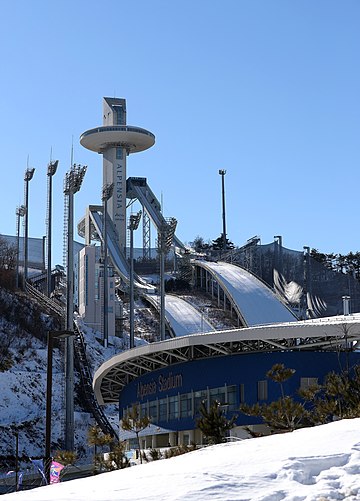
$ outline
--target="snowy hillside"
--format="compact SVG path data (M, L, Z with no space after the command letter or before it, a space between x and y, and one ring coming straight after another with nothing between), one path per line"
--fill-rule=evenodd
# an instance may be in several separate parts
M9 467L13 468L15 431L19 433L19 456L25 459L29 457L42 457L44 453L46 389L46 370L47 358L46 331L55 328L50 317L39 310L39 306L25 295L14 295L0 288L0 364L7 351L10 355L10 368L0 372L0 387L2 395L0 402L0 474L6 472ZM61 442L64 434L64 341L60 341L53 353L52 440L54 446L52 450L63 449ZM79 319L77 323L84 335L87 357L92 373L106 360L129 347L129 304L124 302L124 338L115 338L106 350L101 344L92 329L87 328ZM75 404L75 445L80 463L88 461L93 452L87 445L87 433L90 426L96 424L91 415L84 411L77 398ZM141 337L154 340L159 332L158 318L151 313L150 308L139 299L135 304L135 332ZM210 306L203 309L203 314L218 328L228 328L232 326L231 319L225 319L222 311ZM104 410L114 429L118 430L118 411L115 406L106 406ZM200 295L196 297L187 295L182 297L194 304L204 305L206 299ZM135 341L136 345L144 343L143 339L136 337Z
M2 397L0 401L0 473L9 466L14 455L14 440L15 432L19 433L19 456L24 458L44 456L45 421L47 348L46 341L47 330L59 328L53 319L40 311L36 303L21 295L15 295L0 289L0 360L5 366L5 370L0 371L0 386ZM63 341L60 341L58 346L54 347L53 356L52 438L54 449L61 449L61 440L64 434L64 350ZM81 457L89 453L86 440L88 428L95 423L91 415L83 410L77 400L75 406L75 445ZM96 341L93 333L89 330L86 335L88 361L94 370L106 359L122 349L121 343L106 350ZM115 409L108 408L111 413L117 416Z
M360 418L334 422L330 424L300 430L290 433L252 439L209 447L170 459L162 460L88 478L76 480L2 496L2 501L113 501L126 500L169 501L173 500L200 501L204 500L235 501L331 501L338 500L355 501L360 499Z

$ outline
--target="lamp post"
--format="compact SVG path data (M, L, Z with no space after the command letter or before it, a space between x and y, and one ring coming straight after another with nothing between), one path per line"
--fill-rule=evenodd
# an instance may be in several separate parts
M80 190L87 166L83 166L74 164L66 174L64 182L64 193L67 198L67 264L66 268L67 284L66 313L66 322L65 326L68 331L73 331L74 300L73 281L74 253L73 246L74 220L74 194ZM66 339L65 352L65 446L66 450L74 450L74 345L72 336Z
M136 214L130 214L128 229L130 230L130 349L134 348L135 344L134 339L134 262L134 254L133 250L134 246L133 241L133 232L138 228L141 217L142 212L140 211Z
M276 245L274 250L275 260L275 267L280 274L282 273L282 236L278 235L274 235L274 241Z
M19 284L19 271L20 249L20 217L24 217L26 209L24 205L22 205L16 208L16 240L17 244L16 251L16 287L18 290Z
M51 427L52 395L52 378L53 356L53 347L55 338L59 339L63 338L64 339L69 338L75 334L71 331L48 331L47 344L47 372L46 395L46 412L45 435L45 462L44 466L47 483L49 484L50 480L51 437Z
M28 275L28 226L29 204L29 183L33 177L36 168L27 168L25 172L24 179L24 197L25 215L24 213L25 219L25 223L24 246L24 279L26 282Z
M176 218L168 218L161 227L159 234L159 238L160 266L160 339L161 341L165 340L165 259L166 255L169 251L172 244L177 222Z
M48 189L47 193L48 197L47 206L47 294L49 298L51 294L51 257L52 223L52 178L55 174L58 166L58 160L54 160L56 161L51 161L48 165L47 173L48 179Z
M344 316L348 316L350 314L350 310L349 306L350 300L351 299L349 295L344 295L346 296L342 296L343 304L343 314Z
M225 252L226 248L226 225L225 206L225 186L224 179L226 172L226 170L219 170L219 175L221 175L222 179L222 210L223 230L222 234L223 240L223 249Z
M19 486L19 460L19 433L17 429L15 432L15 490L17 493Z
M310 314L311 312L309 309L309 303L308 298L310 298L311 292L311 288L310 265L310 247L308 246L303 246L304 252L305 252L304 259L304 286L305 294L303 295L304 301L304 318L310 318Z
M103 316L104 320L103 325L103 337L104 347L107 348L108 344L108 251L107 228L107 201L111 198L113 193L114 183L104 185L102 191L103 213L103 280Z

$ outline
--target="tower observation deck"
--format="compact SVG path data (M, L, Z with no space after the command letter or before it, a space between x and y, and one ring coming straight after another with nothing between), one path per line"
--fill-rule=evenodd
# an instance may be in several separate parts
M126 158L129 154L143 151L153 146L155 142L155 136L150 132L145 129L139 127L126 125L126 100L121 98L104 98L103 100L103 126L98 127L85 131L80 137L80 144L85 148L103 155L103 185L114 183L114 189L113 194L107 204L109 216L113 222L119 238L119 247L124 252L126 244Z

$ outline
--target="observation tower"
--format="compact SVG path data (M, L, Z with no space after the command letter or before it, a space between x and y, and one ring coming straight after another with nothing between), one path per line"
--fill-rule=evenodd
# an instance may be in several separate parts
M130 126L126 125L126 100L122 98L111 98L105 97L103 100L103 126L87 130L80 137L80 144L85 148L103 155L103 187L114 182L114 188L113 193L107 204L108 214L113 222L118 235L118 241L120 249L125 253L126 240L126 158L129 154L143 151L153 146L155 142L155 136L150 132L140 127Z

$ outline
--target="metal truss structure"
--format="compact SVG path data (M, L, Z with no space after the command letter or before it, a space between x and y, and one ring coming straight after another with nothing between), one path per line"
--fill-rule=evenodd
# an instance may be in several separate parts
M281 324L277 324L194 335L168 340L139 347L122 353L105 362L94 375L93 386L97 400L101 404L118 403L119 395L124 387L132 381L145 374L159 369L194 360L205 359L222 356L281 351L344 351L353 350L360 340L360 315L333 317Z

